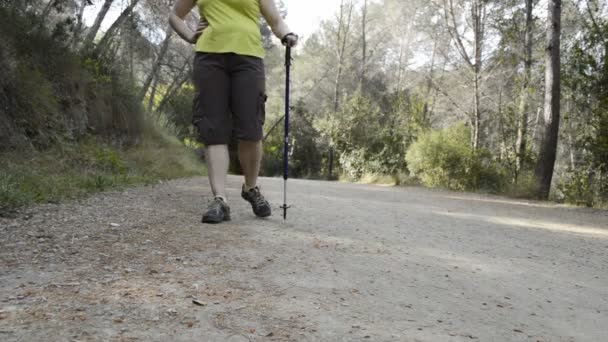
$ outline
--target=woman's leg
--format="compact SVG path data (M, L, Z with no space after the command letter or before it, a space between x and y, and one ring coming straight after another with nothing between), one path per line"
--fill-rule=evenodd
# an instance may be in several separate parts
M263 132L262 128L265 118L265 103L266 99L265 88L265 77L264 64L262 59L247 56L233 55L231 59L232 70L231 77L231 108L234 116L236 136L239 141L239 159L245 178L245 182L241 196L250 203L256 216L261 217L271 216L271 206L261 193L257 183L262 155L262 144Z
M239 160L245 177L245 187L247 191L256 186L263 152L262 145L263 126L265 119L265 104L266 100L265 87L265 73L263 60L255 57L233 55L231 59L234 68L231 75L231 107L235 122L236 136L239 140L238 152Z
M219 197L226 201L226 180L230 161L229 156L228 145L211 145L206 148L206 156L205 154L208 170L208 177L213 194L215 198Z
M244 174L245 182L245 190L247 191L257 186L257 181L263 152L262 143L261 141L248 141L242 140L239 141L238 152L239 160Z
M194 78L195 90L193 123L198 129L202 142L207 146L205 158L207 163L209 179L214 197L203 214L203 223L219 223L230 219L230 209L225 201L226 195L225 187L229 162L228 144L232 127L230 116L230 81L229 74L226 69L225 56L221 54L197 53L194 62Z

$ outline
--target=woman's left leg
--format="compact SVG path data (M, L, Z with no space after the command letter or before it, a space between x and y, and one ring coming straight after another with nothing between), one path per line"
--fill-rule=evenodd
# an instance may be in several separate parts
M240 140L238 147L238 154L240 163L244 174L245 182L245 189L249 190L258 186L257 181L260 170L261 161L263 153L262 141L250 141Z
M265 73L263 60L259 58L239 55L231 55L231 108L235 125L236 137L239 141L238 151L239 159L245 178L242 191L242 197L250 203L255 214L260 217L266 217L271 215L271 209L269 204L261 193L257 182L260 169L262 154L262 139L263 133L262 129L265 119L265 104L266 100L265 87Z

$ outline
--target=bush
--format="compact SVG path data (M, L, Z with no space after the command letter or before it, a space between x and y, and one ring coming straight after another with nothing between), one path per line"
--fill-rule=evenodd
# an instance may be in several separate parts
M489 153L483 150L473 151L470 145L470 130L463 124L457 124L446 129L438 131L432 131L421 135L417 142L411 145L406 154L406 159L410 173L421 181L423 185L430 187L442 187L452 190L465 191L478 190L499 191L503 186L504 177L501 171L491 160Z
M556 200L575 205L581 205L591 207L600 207L605 206L608 201L606 190L606 176L599 172L589 169L582 168L567 173L558 183L556 194Z
M525 199L538 199L537 193L538 189L537 188L538 184L533 171L525 171L518 176L516 182L512 182L505 187L504 193L511 197ZM527 165L531 165L531 163Z

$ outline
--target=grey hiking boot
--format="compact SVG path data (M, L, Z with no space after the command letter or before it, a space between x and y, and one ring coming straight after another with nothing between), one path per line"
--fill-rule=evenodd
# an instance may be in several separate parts
M214 224L216 223L220 223L224 221L230 221L230 208L222 198L218 197L210 203L207 209L203 215L202 222L205 223L210 223Z
M271 215L271 208L269 203L265 199L261 193L259 187L255 187L248 191L245 191L245 187L243 184L242 194L242 198L246 200L251 204L254 214L258 217L263 217L261 218L267 217Z

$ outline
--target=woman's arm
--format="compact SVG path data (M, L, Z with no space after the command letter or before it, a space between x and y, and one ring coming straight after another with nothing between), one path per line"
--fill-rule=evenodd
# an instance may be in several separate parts
M187 25L184 20L185 16L196 6L196 0L178 0L175 5L169 17L169 22L171 26L180 37L191 44L195 44L198 39L204 30L209 25L202 17L196 32L192 31Z
M264 17L271 28L276 37L280 39L284 44L287 44L292 47L296 45L298 38L295 34L291 32L289 28L282 18L274 0L259 0L261 12Z

